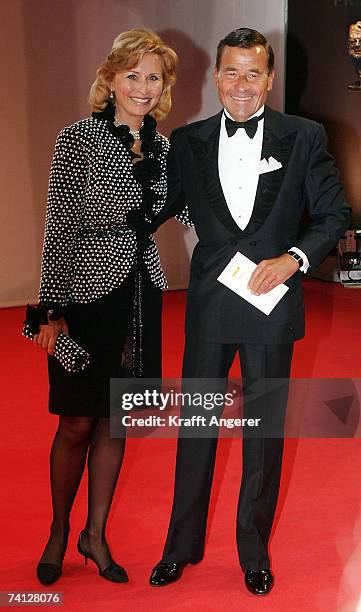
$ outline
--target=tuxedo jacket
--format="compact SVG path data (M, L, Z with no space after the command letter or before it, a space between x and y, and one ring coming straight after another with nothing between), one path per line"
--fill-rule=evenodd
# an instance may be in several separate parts
M287 343L302 337L304 333L304 304L302 288L302 272L298 271L286 283L289 289L268 317L219 282L217 278L236 252L241 252L255 262L279 256L293 246L299 247L308 257L311 268L316 267L326 256L350 224L350 214L333 157L327 152L327 139L323 126L313 121L281 113L266 107L261 159L273 157L283 165L280 169L260 174L252 217L243 232L232 218L226 203L219 178L218 157L221 112L210 118L176 129L171 136L171 147L168 159L168 193L166 206L155 218L155 227L183 210L186 205L199 240L192 255L190 281L187 296L186 331L210 342L271 344ZM300 222L306 209L311 222L300 236Z

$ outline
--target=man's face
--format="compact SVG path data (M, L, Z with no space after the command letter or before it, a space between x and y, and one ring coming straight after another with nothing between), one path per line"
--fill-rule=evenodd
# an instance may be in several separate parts
M225 47L221 59L219 70L214 69L214 76L221 104L236 121L245 121L257 111L266 101L269 92L272 88L274 73L268 74L267 63L267 53L263 46L258 45L251 48Z

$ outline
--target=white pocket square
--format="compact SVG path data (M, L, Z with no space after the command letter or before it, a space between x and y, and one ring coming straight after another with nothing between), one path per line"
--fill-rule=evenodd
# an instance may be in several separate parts
M274 171L279 169L282 168L282 164L275 159L271 155L267 161L265 158L260 161L259 166L259 174L261 174Z

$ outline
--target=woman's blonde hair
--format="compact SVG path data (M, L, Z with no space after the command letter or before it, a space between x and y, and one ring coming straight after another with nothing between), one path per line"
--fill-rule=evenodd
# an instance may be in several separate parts
M104 63L100 65L97 71L95 80L90 90L89 101L92 111L98 112L104 109L110 96L111 90L110 85L116 73L121 70L131 69L137 65L145 53L156 53L160 58L162 63L163 83L163 91L158 103L150 113L156 121L164 119L171 109L171 88L174 84L176 79L176 69L178 62L177 54L154 32L148 29L140 28L121 33L115 39L111 50Z

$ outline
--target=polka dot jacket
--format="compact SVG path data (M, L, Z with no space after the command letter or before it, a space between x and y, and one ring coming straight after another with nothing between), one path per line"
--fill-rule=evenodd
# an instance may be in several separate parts
M84 303L94 301L119 286L129 273L136 259L136 234L124 224L127 211L140 207L142 192L141 185L133 178L131 157L124 146L107 128L106 123L90 117L63 129L57 138L50 176L39 297L39 304L62 307L73 301ZM161 172L159 180L150 184L157 197L154 212L159 212L166 200L166 158L169 148L169 141L157 132L156 140L161 142L160 164ZM161 265L155 241L152 236L150 245L142 256L153 283L159 288L166 288L167 284Z

